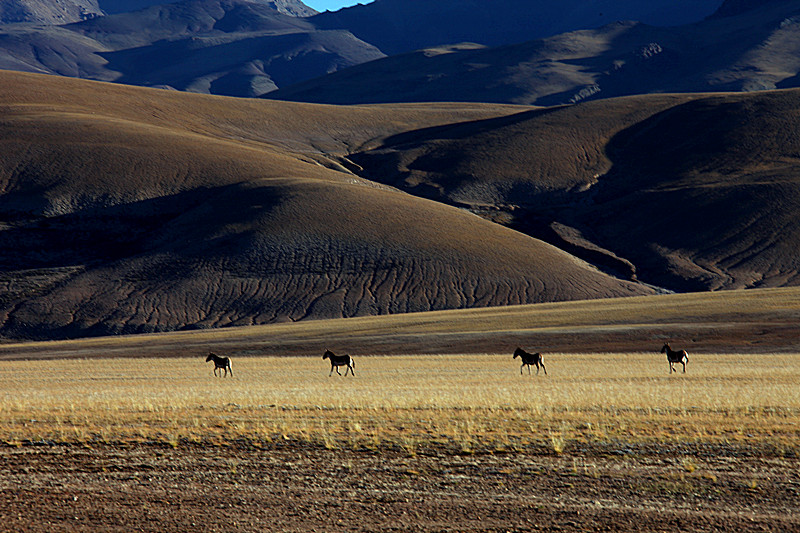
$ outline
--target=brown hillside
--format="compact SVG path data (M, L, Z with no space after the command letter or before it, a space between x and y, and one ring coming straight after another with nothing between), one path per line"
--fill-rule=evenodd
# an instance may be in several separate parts
M675 290L696 290L797 285L798 264L795 251L800 235L796 221L800 200L797 163L800 92L794 90L742 95L647 96L585 103L577 106L539 110L457 126L406 133L390 138L382 147L351 156L364 170L363 175L425 196L484 212L487 216L547 240L615 271Z
M482 105L451 105L345 108L219 98L6 72L0 74L0 199L2 264L2 331L6 336L39 337L149 331L251 324L278 321L643 294L653 292L643 286L615 279L548 245L461 211L367 182L348 172L334 158L403 132L510 115L520 108Z

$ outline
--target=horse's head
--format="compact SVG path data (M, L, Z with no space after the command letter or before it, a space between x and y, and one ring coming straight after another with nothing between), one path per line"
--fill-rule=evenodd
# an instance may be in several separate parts
M322 358L325 359L333 357L335 354L329 350L326 349L324 353Z
M525 352L522 349L518 347L514 352L513 357L515 360L517 357L521 357Z
M667 353L667 351L671 349L668 343L665 343L662 348L661 351L661 353Z
M212 352L207 356L206 361L207 362L212 361L216 356L217 355Z

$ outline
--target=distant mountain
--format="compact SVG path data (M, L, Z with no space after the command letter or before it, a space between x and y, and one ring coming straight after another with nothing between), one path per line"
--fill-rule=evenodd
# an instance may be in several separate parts
M633 20L660 26L672 26L696 22L711 14L722 4L722 0L562 0L557 2L549 0L376 0L367 4L319 14L310 20L320 29L346 29L361 39L374 45L389 56L418 49L465 42L469 42L490 46L518 43L581 29L596 28L620 20Z
M280 13L275 5L289 7L290 3L238 0L186 0L137 11L102 17L63 26L0 25L0 68L87 78L98 80L235 96L257 96L280 87L382 57L376 48L357 39L345 30L319 31L308 20Z
M379 47L393 53L442 43L477 42L485 46L522 41L576 28L592 28L616 18L651 20L664 25L697 20L710 13L721 0L657 0L653 2L570 0L556 4L542 0L439 0L432 2L401 0L382 0L332 13L317 14L299 0L182 0L163 3L159 0L98 0L94 7L110 15L63 26L40 26L0 25L0 68L37 72L233 96L259 96L287 86L384 57ZM378 81L369 91L377 95L386 91ZM395 70L386 77L404 86ZM498 74L487 70L480 74L494 76ZM413 81L415 64L408 74ZM464 84L465 93L476 93ZM403 66L389 63L391 69Z
M1 0L0 5L0 24L15 23L32 23L54 25L61 25L106 15L136 11L154 6L180 2L180 0ZM307 6L300 0L250 0L251 2L267 6L283 14L298 17L307 17L317 14L317 11Z
M153 6L179 2L181 0L97 0L103 11L108 14L113 14L136 11ZM274 9L283 14L300 17L305 17L317 14L317 11L307 6L300 0L250 0L256 3L262 4Z
M98 4L98 0L1 0L0 5L0 24L15 23L64 24L84 20L98 16L102 16L104 13Z
M279 90L267 97L299 101L344 104L423 101L478 101L544 105L566 104L585 100L635 94L667 92L746 91L800 86L800 1L747 2L739 0L725 3L716 15L694 24L666 28L631 22L614 23L598 29L576 31L525 43L492 48L474 45L446 46L393 56Z

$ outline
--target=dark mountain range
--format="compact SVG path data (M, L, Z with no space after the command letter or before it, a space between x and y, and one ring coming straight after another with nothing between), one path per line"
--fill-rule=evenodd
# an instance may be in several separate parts
M103 11L98 4L98 0L3 0L0 4L0 24L15 23L64 24L80 21L104 15Z
M319 31L304 19L282 14L272 6L276 2L254 2L243 0L186 0L133 12L103 17L63 26L8 25L0 27L0 68L54 74L99 80L236 96L257 96L276 88L384 56L375 48L357 39L345 31Z
M557 4L542 1L504 0L490 3L485 0L421 2L417 1L382 0L337 12L298 18L315 13L299 0L184 0L157 5L151 0L99 0L99 8L112 15L63 26L34 26L13 24L0 26L0 68L80 77L98 80L235 96L253 97L385 56L374 44L353 36L353 32L371 38L389 52L464 40L488 45L517 42L576 28L593 27L616 18L641 19L667 25L697 20L712 12L721 0L633 2L573 0ZM473 99L481 93L472 83L447 86L440 96L426 94L442 90L430 85L430 91L403 91L427 99ZM407 86L398 76L398 69L408 69L409 81L419 87L415 72L432 69L401 57L399 63L389 63L390 79ZM486 56L477 60L491 61L495 68L474 74L485 84L490 75L502 83L506 61ZM363 86L380 101L398 99L377 97L386 92L379 81L371 81ZM459 87L464 89L460 97L444 96ZM430 79L443 78L437 64ZM495 97L489 101L517 101ZM295 98L288 93L280 98Z
M743 91L799 86L800 76L800 1L775 1L763 3L727 2L716 15L696 24L667 28L631 22L617 23L597 29L572 32L526 43L494 48L470 45L442 47L389 57L280 90L267 97L299 101L341 104L424 101L478 101L546 105L569 103L589 98L605 98L633 94L671 92Z
M106 15L137 11L154 6L179 2L181 0L3 0L0 4L0 24L15 23L31 23L53 25L60 25L72 23ZM307 17L318 13L307 6L299 0L250 0L251 2L269 7L283 14L298 17Z
M179 2L181 0L96 0L99 4L100 8L107 14L114 14L137 11L149 7ZM305 17L317 14L317 11L307 6L300 0L251 0L252 2L268 6L283 14L299 17Z
M679 25L695 22L711 14L722 4L722 0L650 0L645 2L634 0L566 0L555 2L547 0L451 0L377 0L364 5L359 5L333 12L322 13L312 18L312 22L319 28L348 30L361 39L374 45L389 55L442 45L470 42L490 46L518 43L580 29L596 28L620 20L634 20L661 26Z

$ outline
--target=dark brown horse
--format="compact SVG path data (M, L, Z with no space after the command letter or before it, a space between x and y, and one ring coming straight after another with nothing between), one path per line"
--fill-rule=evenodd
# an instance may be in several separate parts
M224 376L226 377L229 370L232 377L233 376L231 362L228 357L223 357L219 356L212 352L207 356L206 362L213 361L215 366L214 367L214 375L217 376L217 369L224 369L225 372ZM219 376L223 376L220 373Z
M349 354L337 355L330 350L326 350L323 355L323 359L330 359L331 365L331 370L329 377L331 376L334 370L341 376L341 374L338 367L343 366L347 366L345 377L349 371L354 377L354 360Z
M688 361L688 354L686 350L672 350L669 344L665 343L661 349L661 353L666 353L668 362L670 367L670 374L674 371L677 372L674 367L674 363L681 363L683 367L683 372L686 373L686 364Z
M522 375L524 366L528 366L529 376L531 373L531 366L534 365L537 367L537 374L538 376L540 365L546 376L547 372L543 360L543 356L539 352L532 354L518 347L513 354L514 359L520 357L522 361L520 372Z

